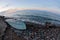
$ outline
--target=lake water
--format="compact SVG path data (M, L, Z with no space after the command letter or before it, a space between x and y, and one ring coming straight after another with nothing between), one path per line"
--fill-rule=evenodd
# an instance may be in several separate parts
M26 29L26 26L24 22L12 19L7 19L6 21L13 27L17 29Z

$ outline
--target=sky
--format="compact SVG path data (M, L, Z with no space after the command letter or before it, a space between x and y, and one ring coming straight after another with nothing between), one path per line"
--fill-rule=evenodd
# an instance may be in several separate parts
M34 9L41 10L45 10L53 12L60 13L60 0L0 0L0 12L5 11L9 9L16 9L14 8L19 9L23 10L22 9L24 10L25 9Z

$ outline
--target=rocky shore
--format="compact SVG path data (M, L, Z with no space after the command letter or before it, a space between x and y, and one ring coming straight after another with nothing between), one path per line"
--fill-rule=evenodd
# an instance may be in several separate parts
M46 21L45 26L38 24L27 22L25 22L26 26L26 29L24 30L19 30L14 28L6 22L4 16L0 16L0 40L60 40L60 27L56 27L55 25L50 25L52 24L47 22Z
M0 16L0 40L24 40L24 38L17 36L18 35L14 32L14 28L10 25L3 19L5 19L4 16Z

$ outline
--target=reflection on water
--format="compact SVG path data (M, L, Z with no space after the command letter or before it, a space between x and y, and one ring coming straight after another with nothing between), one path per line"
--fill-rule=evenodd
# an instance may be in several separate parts
M17 29L26 29L26 26L24 22L12 19L7 19L6 21L13 27Z

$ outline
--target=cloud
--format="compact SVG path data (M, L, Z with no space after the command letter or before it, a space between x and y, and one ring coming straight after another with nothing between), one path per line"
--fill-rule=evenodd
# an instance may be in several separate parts
M4 7L5 9L5 7L9 7L9 5L7 3Z
M12 8L8 10L9 13L14 12L17 10L44 10L56 13L60 13L60 9L50 8Z
M19 10L43 10L52 12L56 13L60 13L60 10L59 9L47 8L12 8L14 7L11 8L10 7L2 9L6 12L2 15L9 16L10 16L15 12Z
M17 10L44 10L52 12L60 13L60 9L56 8L20 8L8 7L8 5L4 6L6 7L0 7L0 11L6 11L6 9L8 13L15 12Z
M52 12L56 13L60 13L60 10L58 9L46 8L8 8L10 7L4 9L5 11L3 15L6 16L11 16L15 13L14 12L21 10L43 10Z
M16 8L16 10L43 10L52 12L56 13L60 13L60 9L56 8Z
M0 7L0 12L2 12L12 8L13 7Z

